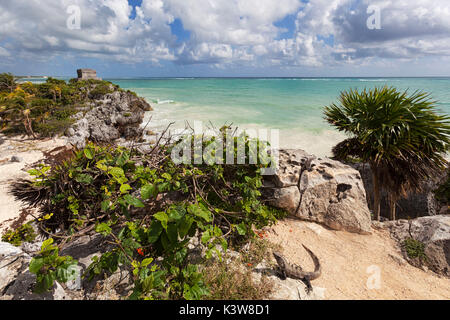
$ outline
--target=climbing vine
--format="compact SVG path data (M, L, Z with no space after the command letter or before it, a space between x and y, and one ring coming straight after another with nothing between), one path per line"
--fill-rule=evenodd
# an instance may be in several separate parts
M72 155L58 164L51 166L41 165L29 172L34 178L30 181L20 181L14 185L14 194L23 200L41 207L43 213L38 222L41 232L56 241L61 248L80 236L92 232L100 233L113 248L107 252L94 258L82 276L92 281L100 276L111 275L120 268L128 270L135 284L129 299L201 299L210 295L198 265L189 263L188 243L196 236L205 248L205 259L221 258L231 242L238 242L255 236L254 230L273 223L286 213L270 207L261 201L262 174L260 170L271 163L249 164L248 156L243 165L223 164L175 164L170 156L176 143L167 143L153 148L150 152L143 153L131 148L88 144L84 149L74 151ZM251 143L262 143L243 134L233 138L234 144L243 143L248 151ZM215 138L203 139L203 147L210 145Z

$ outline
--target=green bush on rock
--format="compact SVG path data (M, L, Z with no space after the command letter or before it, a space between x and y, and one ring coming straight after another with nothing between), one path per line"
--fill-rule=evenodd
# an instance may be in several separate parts
M73 116L79 112L80 108L84 108L86 104L107 94L118 90L123 91L118 86L106 81L95 80L79 81L73 79L68 82L52 78L48 78L45 83L35 84L28 82L17 84L13 75L7 74L0 74L0 132L11 135L16 134L27 134L34 137L41 136L51 136L62 133L74 123Z

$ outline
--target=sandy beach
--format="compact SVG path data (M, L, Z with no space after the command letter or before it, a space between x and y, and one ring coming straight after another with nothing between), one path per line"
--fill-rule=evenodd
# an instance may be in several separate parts
M27 172L34 163L38 163L43 157L43 152L52 150L57 147L65 145L65 140L61 138L38 140L33 140L25 138L0 136L0 226L0 234L9 227L13 221L21 216L23 205L20 201L16 201L13 196L9 193L9 187L11 182L18 179L30 177ZM11 162L11 157L17 157L18 162ZM27 219L33 218L29 216Z

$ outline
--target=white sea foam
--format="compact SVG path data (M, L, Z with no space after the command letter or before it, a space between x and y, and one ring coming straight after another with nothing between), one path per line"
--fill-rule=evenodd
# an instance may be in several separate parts
M175 103L175 101L173 100L161 100L157 99L156 102L158 105L169 104Z

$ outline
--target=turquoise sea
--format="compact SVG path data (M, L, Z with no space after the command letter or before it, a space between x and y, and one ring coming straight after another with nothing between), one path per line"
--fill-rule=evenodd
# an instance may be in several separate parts
M154 108L153 112L148 113L147 118L152 117L148 129L159 130L175 120L174 128L184 128L186 120L191 124L195 121L201 121L207 126L210 120L217 128L228 123L243 129L280 129L280 146L301 148L311 153L321 156L329 155L332 146L344 139L344 135L336 131L323 120L323 107L337 101L341 91L353 88L361 89L387 85L412 91L419 90L427 91L436 102L440 112L450 114L450 78L166 78L160 79L153 78L149 79L105 79L135 92L146 99Z

